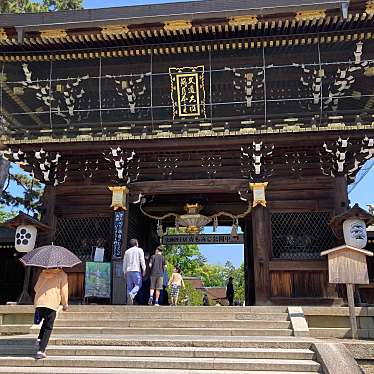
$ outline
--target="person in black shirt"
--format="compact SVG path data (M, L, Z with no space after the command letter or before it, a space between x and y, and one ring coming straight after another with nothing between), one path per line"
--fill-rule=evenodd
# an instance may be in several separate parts
M148 304L151 305L153 304L153 298L155 293L154 305L159 306L159 300L160 292L163 288L163 281L165 266L165 260L162 254L162 248L157 246L156 250L156 254L152 255L149 263L151 280L150 291L150 296Z
M229 277L229 278L226 290L226 298L228 299L230 307L231 306L233 306L234 292L233 282L233 278L231 277Z

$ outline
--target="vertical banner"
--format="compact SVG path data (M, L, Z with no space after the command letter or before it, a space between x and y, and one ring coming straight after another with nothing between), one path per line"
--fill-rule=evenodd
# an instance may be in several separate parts
M122 256L122 252L123 232L125 213L125 211L121 210L119 210L114 212L114 217L113 238L113 258L121 258Z
M170 79L171 83L171 96L173 108L173 119L179 118L200 117L206 118L205 103L204 70L204 66L198 66L196 67L169 68Z

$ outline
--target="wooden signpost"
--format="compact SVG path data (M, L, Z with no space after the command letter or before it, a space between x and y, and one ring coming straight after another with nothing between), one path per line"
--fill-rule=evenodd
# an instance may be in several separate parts
M366 256L373 256L372 252L347 245L343 245L323 252L321 252L321 256L328 255L329 282L337 284L346 284L348 302L352 332L352 338L356 340L358 336L357 331L357 322L355 312L353 284L369 284Z
M355 204L354 206L343 213L333 218L333 220L329 223L338 239L344 238L345 244L325 251L321 252L321 256L328 255L329 283L338 284L346 284L347 294L347 298L349 309L352 334L352 339L357 339L358 335L355 311L354 294L354 284L369 284L369 279L366 258L368 256L373 256L373 253L364 249L367 243L367 239L366 226L374 220L373 216Z

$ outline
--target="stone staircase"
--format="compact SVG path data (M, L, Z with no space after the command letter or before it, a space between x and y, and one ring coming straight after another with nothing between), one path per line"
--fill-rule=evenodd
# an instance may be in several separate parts
M297 374L322 372L310 339L293 337L293 332L286 307L152 307L130 306L100 306L71 306L69 312L61 312L56 320L55 327L48 349L48 358L40 361L34 360L35 349L33 345L35 337L30 335L0 338L0 373L116 373L139 374L251 374L259 373ZM38 330L35 326L32 330Z

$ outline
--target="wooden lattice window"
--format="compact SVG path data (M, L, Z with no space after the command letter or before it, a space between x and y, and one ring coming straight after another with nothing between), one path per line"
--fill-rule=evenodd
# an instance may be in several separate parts
M272 246L273 258L295 260L316 259L320 259L320 252L333 247L335 239L332 231L328 224L331 218L330 212L299 212L297 213L273 213L271 217L272 237Z
M112 248L112 217L106 216L104 217L62 218L58 218L55 239L55 244L66 247L78 256L81 260L85 261L90 260L95 247L105 247L105 259L110 261Z

